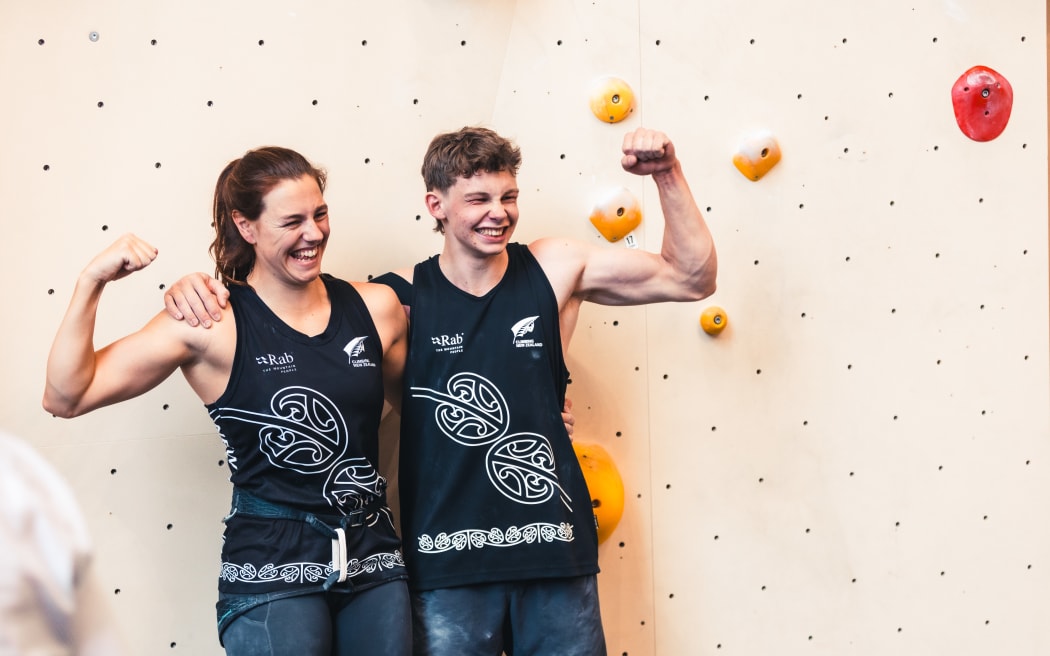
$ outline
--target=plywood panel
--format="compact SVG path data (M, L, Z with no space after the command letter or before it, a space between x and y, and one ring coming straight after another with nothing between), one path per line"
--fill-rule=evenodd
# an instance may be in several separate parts
M1 426L39 445L72 481L89 515L103 573L138 653L219 654L212 614L219 534L229 495L222 449L195 395L176 377L140 398L70 422L38 410L47 350L79 269L123 231L137 231L162 249L155 265L106 291L98 330L100 343L137 327L161 308L161 289L186 271L209 271L210 197L222 164L259 144L289 145L329 169L333 230L327 266L336 275L359 279L420 260L441 248L423 205L419 167L427 141L437 132L482 123L518 140L523 152L520 240L558 233L606 245L586 220L592 204L610 187L626 187L642 201L646 219L634 235L636 247L658 250L663 226L653 185L619 169L619 144L624 132L641 124L668 132L716 238L720 257L719 291L706 302L638 308L584 307L569 357L579 438L603 443L617 461L628 491L625 518L601 551L601 598L611 654L1037 654L1050 648L1040 593L1048 586L1047 471L1050 462L1045 5L1035 2L799 2L699 3L682 0L397 1L364 5L326 1L75 3L54 0L0 8L0 85L9 92L0 116L0 187L9 246L0 266L5 292ZM972 143L955 126L948 93L955 78L975 63L991 66L1011 80L1017 99L1010 125L994 142ZM591 117L586 99L589 82L610 73L627 79L638 95L636 111L620 125ZM774 133L785 156L759 183L743 179L730 162L742 139L758 130ZM712 302L726 308L731 324L717 339L700 332L696 318Z

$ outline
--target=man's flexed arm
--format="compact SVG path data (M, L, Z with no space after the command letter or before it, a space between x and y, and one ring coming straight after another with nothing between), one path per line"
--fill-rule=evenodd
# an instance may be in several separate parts
M712 236L687 183L673 144L663 132L641 128L625 135L621 164L626 171L639 175L651 175L658 191L665 223L662 247L659 254L640 250L601 247L565 239L550 238L539 240L530 245L552 283L563 309L570 300L595 302L608 305L629 305L668 301L689 301L703 299L716 291L717 257Z
M625 136L623 147L624 156L621 161L624 170L639 175L651 175L657 187L665 224L660 257L673 269L672 278L683 297L671 300L697 300L711 295L715 291L717 270L717 257L712 236L702 214L693 197L672 143L664 133L650 130L638 130Z

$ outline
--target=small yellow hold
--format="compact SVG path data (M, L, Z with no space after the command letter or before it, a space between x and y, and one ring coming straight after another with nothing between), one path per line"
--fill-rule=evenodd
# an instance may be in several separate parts
M590 494L594 516L596 521L599 544L605 541L615 529L623 515L624 505L624 489L622 479L616 466L608 452L599 444L574 441L573 447L580 465Z
M699 322L703 330L708 334L713 336L717 335L724 330L728 323L728 318L725 312L721 307L715 306L708 306L701 314Z
M733 158L733 163L742 174L750 180L757 181L772 169L781 159L781 150L775 138L767 132L763 132L750 137L742 144Z
M593 83L590 94L590 107L592 112L600 121L611 123L616 123L625 119L634 110L634 93L629 84L621 78L610 76L600 78Z
M603 237L610 242L616 242L632 232L641 223L642 215L640 204L631 192L626 188L621 187L610 191L596 203L589 217L591 222Z

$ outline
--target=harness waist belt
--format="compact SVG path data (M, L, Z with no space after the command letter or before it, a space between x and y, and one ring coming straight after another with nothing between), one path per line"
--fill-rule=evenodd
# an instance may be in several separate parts
M379 494L362 507L354 510L345 515L320 515L275 503L256 496L240 488L233 488L232 508L227 520L236 515L265 518L298 520L304 522L312 528L332 540L332 555L333 571L324 584L324 589L328 590L336 582L343 582L347 579L348 560L347 529L364 526L369 515L385 506L385 494Z

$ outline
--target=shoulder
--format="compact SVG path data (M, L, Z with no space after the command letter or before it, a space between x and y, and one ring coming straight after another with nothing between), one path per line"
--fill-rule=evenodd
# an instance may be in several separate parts
M408 269L399 269L383 274L372 279L372 283L388 287L395 293L402 305L411 305L411 297L414 269L409 267Z
M349 282L351 286L361 297L371 314L381 316L391 312L401 312L401 304L394 290L389 285L373 282Z
M572 284L581 274L586 265L590 252L594 247L577 240L566 238L549 237L539 239L530 243L527 248L557 290L559 284Z
M582 261L593 247L578 240L559 237L544 237L529 243L527 247L529 252L543 265L577 259Z
M231 296L225 308L221 308L221 319L212 323L211 328L206 328L190 326L187 322L174 319L165 311L158 313L146 328L167 335L172 342L181 343L190 353L205 359L215 357L225 359L236 343L237 323L233 307L238 304L244 306L244 299L235 298Z
M405 310L394 291L386 285L369 282L352 282L351 284L360 295L365 304L369 314L384 345L399 341L407 333L407 322Z

